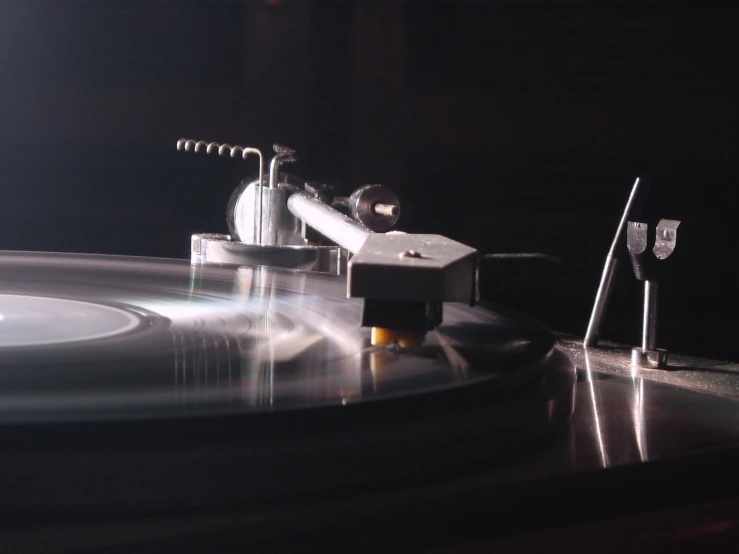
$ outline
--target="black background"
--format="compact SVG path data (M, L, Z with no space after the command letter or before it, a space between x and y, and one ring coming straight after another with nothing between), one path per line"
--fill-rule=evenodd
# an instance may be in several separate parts
M482 290L492 299L527 311L557 330L583 334L606 252L631 186L636 176L649 176L655 184L648 201L649 215L682 220L676 253L662 285L660 345L674 351L736 360L737 266L735 188L739 174L739 113L738 109L739 7L733 2L369 2L99 1L63 0L31 2L0 1L0 248L187 257L191 232L225 232L225 207L232 188L255 167L244 162L175 152L180 137L253 145L265 149L278 140L299 150L301 161L291 170L309 180L336 180L349 190L366 182L381 182L395 188L403 201L403 229L444 234L488 252L541 251L561 257L563 265L487 265ZM627 264L621 271L604 335L632 343L639 336L640 290Z

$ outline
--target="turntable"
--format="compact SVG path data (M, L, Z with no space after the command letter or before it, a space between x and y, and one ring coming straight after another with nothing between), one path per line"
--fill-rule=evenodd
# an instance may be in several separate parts
M739 453L739 366L664 352L657 344L657 287L677 241L678 221L662 219L655 228L638 219L644 181L636 181L607 260L585 340L555 334L524 314L477 300L478 251L444 236L393 231L401 215L400 199L384 185L364 185L349 195L282 171L297 152L277 144L267 169L259 149L182 139L177 149L259 160L257 174L238 185L227 207L228 234L194 234L190 260L17 252L0 254L0 408L2 507L8 523L0 533L1 544L18 553L43 540L45 552L116 551L155 552L273 550L419 550L486 541L500 551L544 552L552 541L578 541L578 551L634 551L729 539L737 531L737 481L732 476ZM636 278L644 282L644 323L638 348L603 341L598 335L621 256L627 250Z

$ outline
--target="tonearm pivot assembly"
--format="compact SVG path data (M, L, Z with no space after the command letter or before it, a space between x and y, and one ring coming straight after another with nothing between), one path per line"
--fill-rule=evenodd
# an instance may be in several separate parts
M475 249L440 235L426 234L408 234L392 230L400 215L400 200L388 187L376 184L364 185L348 196L340 196L327 185L306 182L281 170L282 165L296 161L296 151L276 144L267 175L263 173L262 152L254 148L182 139L177 144L178 150L247 157L253 153L260 159L260 172L256 177L245 180L235 189L228 204L227 219L230 235L197 234L192 237L191 260L193 264L216 264L259 265L346 274L348 297L363 299L362 325L379 329L390 329L415 333L423 333L441 324L443 302L475 303L478 254ZM376 337L386 334L372 333Z

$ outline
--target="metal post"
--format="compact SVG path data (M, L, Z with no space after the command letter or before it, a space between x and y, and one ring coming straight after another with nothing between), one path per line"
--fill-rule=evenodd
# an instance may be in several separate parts
M642 349L645 351L651 351L656 350L657 314L657 303L659 287L658 282L646 280L644 283L644 303L643 318L642 341Z
M615 280L614 278L619 264L619 260L608 254L604 267L592 312L585 337L583 346L588 347L597 345L599 333L602 321L608 306Z
M644 196L644 187L640 187L642 181L638 177L633 186L615 235L607 256L600 283L584 340L584 347L597 346L598 336L613 288L614 278L618 265L617 247L625 230L627 221L634 207Z

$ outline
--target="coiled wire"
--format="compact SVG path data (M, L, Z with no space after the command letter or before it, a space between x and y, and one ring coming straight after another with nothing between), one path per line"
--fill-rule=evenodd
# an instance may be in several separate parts
M205 149L206 154L211 154L217 152L219 156L229 155L234 158L241 154L242 159L246 159L251 154L256 154L259 159L259 177L258 182L259 186L256 227L258 244L262 245L262 216L263 194L264 162L262 152L258 149L251 147L246 147L239 145L233 145L204 141L200 141L182 138L177 143L177 150L182 151L200 153ZM274 145L275 151L277 147L286 148L279 145Z

